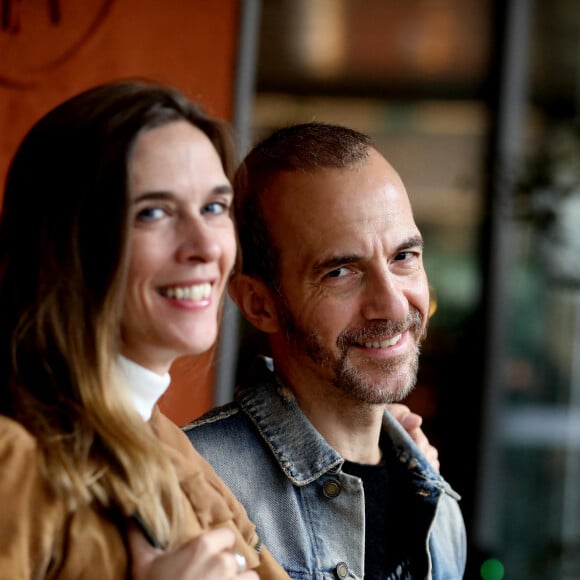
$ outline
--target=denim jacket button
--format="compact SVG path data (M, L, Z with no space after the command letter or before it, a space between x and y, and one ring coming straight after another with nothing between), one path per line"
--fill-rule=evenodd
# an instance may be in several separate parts
M341 492L341 487L339 482L334 480L327 480L323 485L322 489L324 496L330 499L336 498Z
M341 579L341 580L347 577L349 572L349 570L348 565L344 562L340 562L335 566L335 571L337 578Z

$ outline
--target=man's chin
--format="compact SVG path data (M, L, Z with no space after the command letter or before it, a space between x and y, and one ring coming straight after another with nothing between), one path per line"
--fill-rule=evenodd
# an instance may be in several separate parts
M374 385L370 384L370 390L378 395L376 397L377 402L384 403L390 403L399 402L406 398L414 388L415 381L406 376L394 378L386 384L384 380L381 382Z
M349 393L358 400L372 404L382 404L402 401L411 391L415 384L415 374L409 371L408 366L404 369L398 368L388 370L366 369L351 367L342 367L342 371L337 375L335 383L338 388Z
M369 357L363 356L347 359L347 364L352 368L363 374L368 376L370 380L381 382L397 376L408 375L412 366L412 357L405 355L394 358L389 358Z
M368 386L365 388L360 388L349 391L352 397L362 403L369 405L382 405L403 402L413 388L390 389L376 388Z

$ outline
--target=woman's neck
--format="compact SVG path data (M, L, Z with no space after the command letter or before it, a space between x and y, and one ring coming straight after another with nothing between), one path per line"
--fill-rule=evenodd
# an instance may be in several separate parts
M158 400L168 388L171 379L169 373L162 375L156 373L144 367L123 355L119 355L119 366L126 380L125 384L127 388L127 392L132 403L137 411L145 421L149 420L153 410Z

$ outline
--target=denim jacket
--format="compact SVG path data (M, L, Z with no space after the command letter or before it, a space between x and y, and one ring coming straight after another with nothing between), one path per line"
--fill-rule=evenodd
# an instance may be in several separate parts
M343 458L331 447L303 414L292 394L277 383L269 359L265 359L271 369L263 369L254 382L236 389L235 402L213 410L185 427L185 432L198 451L205 457L246 508L263 542L293 579L310 579L363 578L365 541L363 488L361 480L342 471ZM464 523L458 504L459 496L432 468L400 424L390 414L385 413L383 427L400 462L405 465L408 484L430 514L426 528L418 531L424 538L429 571L425 578L435 580L460 580L463 576L466 559L466 539Z

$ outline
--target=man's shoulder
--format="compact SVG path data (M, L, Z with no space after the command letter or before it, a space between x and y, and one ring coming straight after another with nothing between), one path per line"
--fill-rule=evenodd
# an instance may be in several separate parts
M213 409L181 428L184 433L196 450L210 462L215 470L218 457L225 461L234 453L236 445L235 441L245 437L241 434L245 431L240 422L243 418L239 406L234 403L230 403Z
M256 465L260 465L263 472L271 453L267 444L262 435L246 412L235 402L211 410L182 428L189 441L193 446L212 466L218 474L235 493L239 496L239 487L252 478L251 472L256 470Z
M182 427L183 431L187 433L192 430L209 425L215 424L232 418L240 413L240 408L238 404L234 402L231 402L224 405L220 406L214 408Z
M250 429L250 422L247 416L236 402L232 402L212 409L193 421L181 428L185 434L196 447L203 444L204 446L221 447L228 444L227 441L233 437L239 439L247 436Z
M260 436L248 415L238 403L233 402L213 409L181 428L191 443L206 457L211 453L218 452L222 453L229 452L235 453L241 442L246 446L255 446Z

